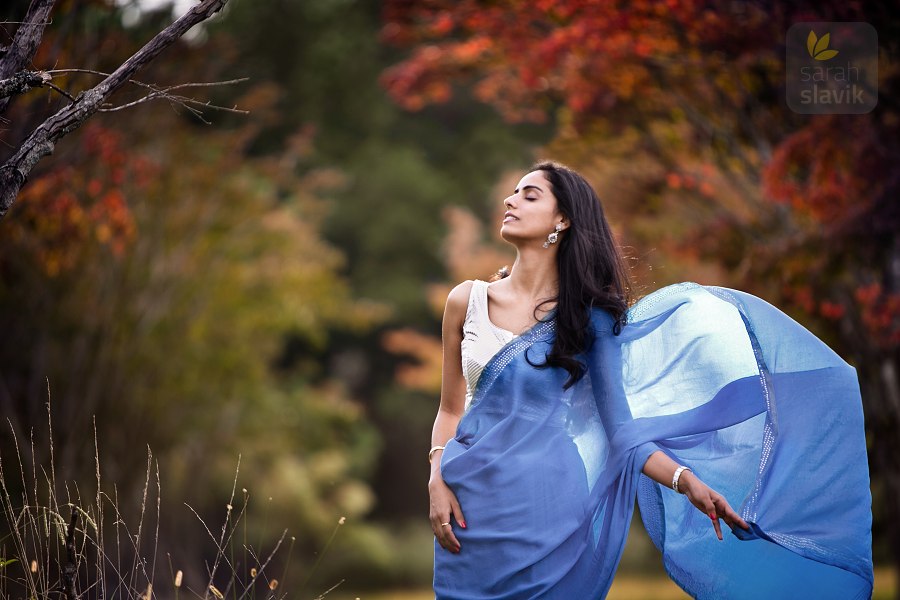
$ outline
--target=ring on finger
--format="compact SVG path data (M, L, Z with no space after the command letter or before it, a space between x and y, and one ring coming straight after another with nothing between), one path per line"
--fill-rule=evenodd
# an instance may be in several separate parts
M448 526L452 525L449 523L451 522L446 522L444 523L440 523L441 527Z

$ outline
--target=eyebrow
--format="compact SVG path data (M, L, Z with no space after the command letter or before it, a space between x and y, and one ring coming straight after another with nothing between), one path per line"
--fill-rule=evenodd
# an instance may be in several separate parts
M527 185L522 188L522 191L530 189L534 189L539 191L543 194L544 190L538 186L534 185ZM519 193L520 190L518 188L514 190L514 193Z

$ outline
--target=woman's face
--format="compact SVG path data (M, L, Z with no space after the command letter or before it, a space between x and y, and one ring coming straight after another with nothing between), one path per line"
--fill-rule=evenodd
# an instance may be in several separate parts
M557 224L562 223L564 229L568 226L568 222L558 210L557 201L550 183L545 177L542 170L527 173L519 182L513 194L507 197L504 201L506 208L501 228L501 237L510 243L525 244L543 244L550 233L554 231Z

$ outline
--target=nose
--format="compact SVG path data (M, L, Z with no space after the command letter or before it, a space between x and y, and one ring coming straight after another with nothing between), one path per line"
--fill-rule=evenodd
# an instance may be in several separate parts
M504 204L507 208L508 209L513 207L514 195L510 195L512 196L508 196L504 201Z

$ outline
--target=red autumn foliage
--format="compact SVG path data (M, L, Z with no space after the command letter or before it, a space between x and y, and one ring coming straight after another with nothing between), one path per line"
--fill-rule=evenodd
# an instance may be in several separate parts
M808 126L786 137L776 149L772 159L763 171L763 184L768 197L787 204L823 224L829 224L867 211L880 192L884 180L871 176L884 166L878 155L880 139L868 118L855 116L851 119L841 119L836 115L826 115L811 120Z
M663 247L668 256L691 263L701 260L721 263L729 272L740 261L739 278L731 283L754 289L765 279L779 278L782 302L825 322L853 318L864 325L875 346L897 349L900 315L891 299L900 282L892 282L871 309L851 301L854 289L884 278L885 242L900 225L891 205L898 181L890 176L900 158L898 116L890 110L863 115L824 115L799 118L783 107L783 34L792 22L819 20L885 22L896 17L889 8L872 4L767 5L726 2L700 3L691 0L643 1L615 4L566 0L520 2L388 0L384 9L383 40L412 50L407 58L385 72L381 82L396 101L410 110L449 99L451 81L469 84L473 96L496 107L507 121L544 121L554 116L560 124L553 150L563 149L577 168L591 164L598 142L621 136L630 128L642 136L643 148L632 148L633 160L653 155L653 163L639 179L641 193L662 187L703 208L710 217L680 225L680 241ZM722 181L743 181L743 209L725 203ZM883 76L882 99L894 95L897 77ZM634 198L631 206L675 206ZM672 225L685 214L671 212Z
M620 102L640 96L651 102L666 92L657 87L654 74L658 61L680 60L687 69L705 48L728 45L736 18L741 19L743 30L751 39L756 28L766 26L762 14L752 9L737 14L706 3L672 0L662 3L647 0L620 4L562 1L493 3L476 0L457 2L428 1L424 2L390 1L385 4L383 40L398 46L417 45L410 57L386 72L383 81L390 94L403 106L414 109L436 99L430 91L435 83L460 78L473 80L475 96L496 106L510 121L543 121L551 105L562 104L578 115L611 108Z
M79 136L79 147L68 160L59 162L50 170L40 175L23 188L11 218L5 220L3 226L8 242L26 245L32 249L39 265L49 275L56 275L74 266L85 249L96 244L106 247L116 256L121 256L136 234L134 223L126 198L127 190L145 188L153 175L153 167L146 159L130 154L120 133L96 123L90 123Z

